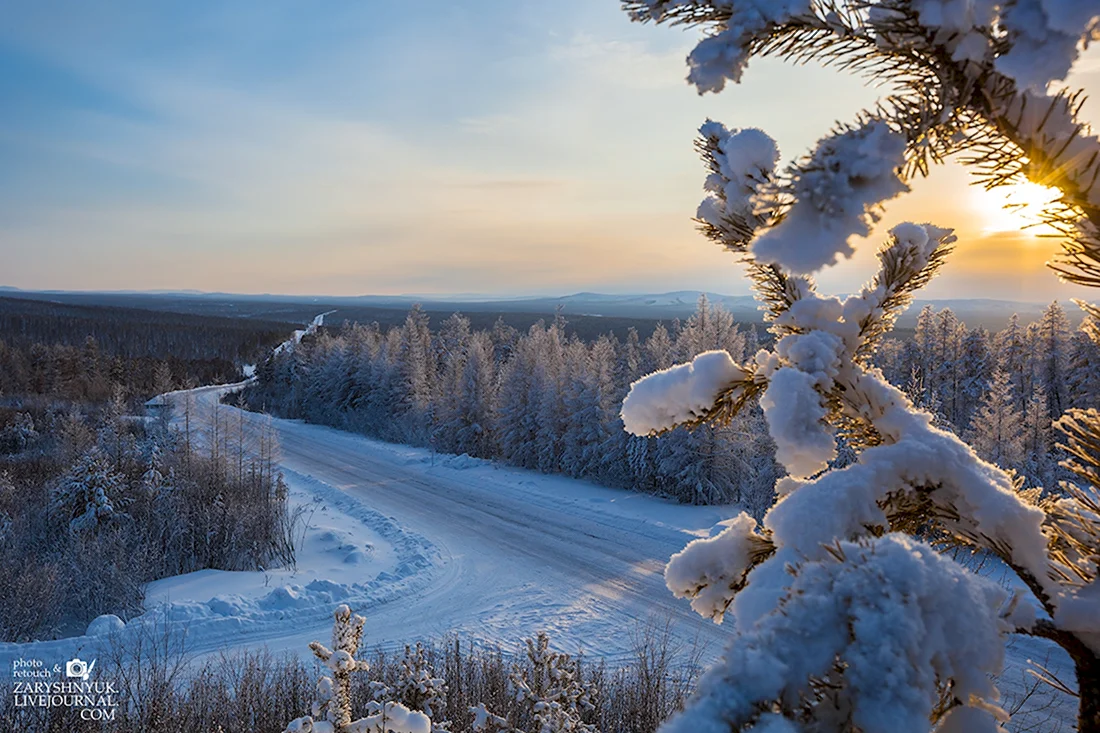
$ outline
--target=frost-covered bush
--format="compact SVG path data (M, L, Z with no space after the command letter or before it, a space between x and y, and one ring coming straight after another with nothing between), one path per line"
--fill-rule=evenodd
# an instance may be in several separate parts
M158 578L204 569L245 570L291 564L294 558L294 516L287 508L286 487L267 455L207 455L161 429L149 429L141 422L124 420L117 409L108 411L99 422L77 410L38 420L43 432L32 456L5 462L0 480L0 586L11 591L0 593L0 641L46 638L84 628L94 616L109 613L125 618L142 611L145 584Z
M701 25L707 31L689 58L690 80L702 94L739 81L751 57L772 55L839 65L890 85L894 94L821 140L811 154L779 173L776 145L758 130L732 130L708 120L698 145L710 172L698 218L707 236L744 259L777 341L742 364L726 365L727 378L705 382L709 407L670 374L691 374L687 364L638 381L622 404L623 425L643 434L728 420L758 394L785 476L775 483L778 501L759 525L746 515L727 522L717 537L693 541L670 561L665 575L670 589L707 618L735 618L735 631L724 661L707 674L694 701L665 728L686 733L724 733L729 730L996 731L1007 717L989 680L1001 668L1006 631L1048 638L1066 649L1076 665L1080 702L1078 730L1100 732L1100 413L1075 409L1059 423L1077 480L1061 487L1064 497L1039 500L1041 489L1020 492L1016 479L940 426L872 365L872 358L913 294L935 275L956 239L948 229L910 222L893 228L879 254L880 270L860 292L843 299L819 294L808 274L852 254L851 238L869 233L883 202L907 190L907 181L950 154L963 154L989 187L1029 179L1062 191L1046 213L1067 239L1057 270L1069 281L1100 287L1100 140L1077 117L1081 95L1045 89L1068 73L1081 42L1097 35L1098 0L870 0L630 0L623 4L636 20ZM999 556L1029 590L1009 596L912 539L915 534ZM1017 456L1019 435L992 436L1011 420L996 412L1005 395L994 393L979 420L977 438L984 454L996 460ZM835 461L842 443L854 452L842 466Z

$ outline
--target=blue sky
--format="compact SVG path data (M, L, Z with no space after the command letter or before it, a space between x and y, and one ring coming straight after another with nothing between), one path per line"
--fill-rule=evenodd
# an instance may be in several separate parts
M708 115L734 126L760 126L777 138L786 157L800 155L838 119L849 119L877 94L832 71L762 62L752 64L743 85L701 99L683 81L692 32L631 24L614 0L419 2L204 2L8 2L0 37L0 283L28 288L104 289L185 288L247 292L326 293L559 293L579 291L747 290L732 259L696 235L690 219L701 196L702 169L692 150L693 131ZM1036 300L1077 295L1040 268L1054 244L1000 231L1013 223L998 213L999 201L968 186L958 169L944 169L889 209L885 225L905 217L956 227L963 236L955 267L929 294L942 297L1005 296ZM873 244L821 278L828 287L850 291L869 273ZM1094 56L1090 53L1076 82L1095 84Z

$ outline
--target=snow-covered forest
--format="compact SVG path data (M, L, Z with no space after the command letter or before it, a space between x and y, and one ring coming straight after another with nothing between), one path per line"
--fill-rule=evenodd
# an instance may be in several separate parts
M738 362L752 358L769 335L734 322L730 314L701 298L697 312L688 320L659 326L643 341L632 330L624 341L606 335L588 343L567 335L564 318L535 326L523 335L500 323L491 331L472 331L466 318L456 313L433 333L423 312L412 309L403 326L390 328L347 324L303 340L294 350L280 352L258 370L259 382L243 395L252 408L448 452L497 459L516 466L588 479L607 485L663 494L691 503L742 503L759 515L771 504L773 484L780 473L759 405L751 405L727 425L674 430L659 439L626 434L618 409L632 381L713 348L725 350ZM1000 333L966 326L948 309L923 308L913 338L885 340L875 359L892 382L900 386L943 425L971 438L981 455L1023 473L1031 485L1043 485L1062 475L1051 424L1068 407L1096 407L1100 401L1100 348L1080 329L1072 329L1062 306L1054 302L1035 323L1023 324L1014 316Z
M288 326L271 323L0 298L0 589L0 642L46 639L84 631L99 614L128 618L142 611L146 582L204 568L242 569L293 561L291 526L282 479L273 466L270 444L257 451L257 440L236 432L233 455L218 455L199 443L198 432L171 431L166 421L144 416L144 402L154 395L205 382L225 382L241 378L241 360L253 358L283 339Z

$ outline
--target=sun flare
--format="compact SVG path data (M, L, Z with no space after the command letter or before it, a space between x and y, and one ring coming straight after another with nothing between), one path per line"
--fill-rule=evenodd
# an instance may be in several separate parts
M1029 182L1025 182L988 191L979 187L972 188L976 214L979 218L984 234L991 234L1001 232L1021 232L1035 239L1054 230L1042 223L1042 212L1045 206L1059 197L1058 190Z

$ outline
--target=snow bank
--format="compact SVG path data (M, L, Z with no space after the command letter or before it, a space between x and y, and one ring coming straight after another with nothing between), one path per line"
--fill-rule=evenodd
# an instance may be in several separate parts
M122 631L126 624L116 615L107 614L99 616L92 621L87 628L86 635L90 637L107 636Z

